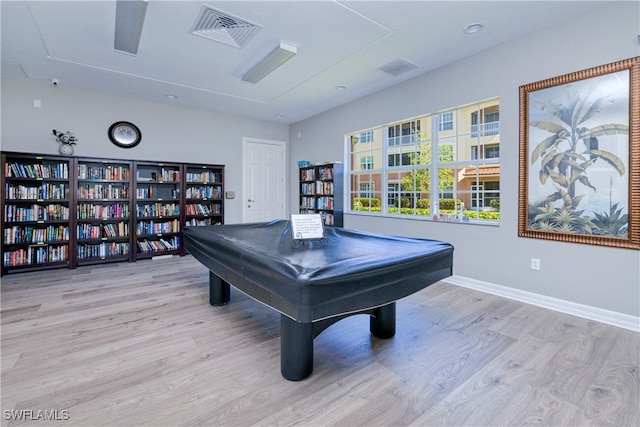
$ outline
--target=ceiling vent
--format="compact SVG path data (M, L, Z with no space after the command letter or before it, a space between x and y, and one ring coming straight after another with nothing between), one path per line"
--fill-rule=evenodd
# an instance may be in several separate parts
M190 30L192 34L200 36L232 46L240 48L244 46L256 32L260 30L260 26L218 10L214 9L207 5L203 4Z
M377 69L394 77L396 77L402 74L419 67L418 65L405 60L399 58Z

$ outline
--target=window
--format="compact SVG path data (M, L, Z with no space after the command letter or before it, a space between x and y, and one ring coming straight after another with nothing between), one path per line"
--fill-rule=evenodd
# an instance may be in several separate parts
M359 138L359 142L362 143L369 143L373 141L373 131L371 130L369 131L361 132Z
M367 182L361 182L359 188L359 197L362 198L372 198L373 196L373 183Z
M478 147L479 146L471 146L471 159L473 160L495 158L499 158L499 145L495 144L490 145L486 145ZM479 151L483 155L477 156Z
M440 115L438 115L438 129L440 132L452 130L453 128L453 114L454 113L450 112L448 113L444 113Z
M413 157L413 153L397 153L393 154L388 154L388 166L392 167L393 166L410 165L412 161Z
M471 132L473 136L491 136L499 134L499 107L497 106L491 106L471 113Z
M349 211L388 216L398 215L429 220L498 224L500 217L499 100L492 99L378 127L366 132L358 132L346 136L346 140L351 142L347 159L351 161L347 168L350 199ZM367 144L354 144L354 140L361 141L368 137Z
M389 183L387 189L388 187L387 196L387 200L388 206L399 207L398 202L399 204L399 194L400 184L398 183Z
M495 202L491 202L494 200L499 201L499 182L493 181L489 181L472 184L472 207L496 209Z
M420 121L413 120L387 127L388 141L388 145L389 147L414 144L419 137L420 129Z
M360 169L363 170L368 170L373 169L373 156L365 156L360 158Z

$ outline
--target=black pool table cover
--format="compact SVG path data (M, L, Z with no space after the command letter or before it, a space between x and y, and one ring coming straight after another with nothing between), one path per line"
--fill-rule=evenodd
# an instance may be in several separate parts
M277 220L271 222L259 223L185 227L183 233L185 246L193 256L219 278L297 322L306 323L380 306L390 303L416 292L452 274L453 246L443 241L385 235L334 227L325 227L326 241L310 240L294 246L289 220Z

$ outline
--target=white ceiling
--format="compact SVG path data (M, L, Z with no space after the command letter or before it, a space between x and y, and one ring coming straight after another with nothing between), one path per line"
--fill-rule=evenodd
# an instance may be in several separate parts
M249 1L177 1L149 0L137 57L113 51L116 1L5 1L1 3L2 69L3 77L49 81L54 78L59 80L58 90L72 88L194 108L218 111L270 121L293 123L524 35L606 6L607 1ZM262 27L242 49L191 34L190 29L203 3ZM297 55L255 85L240 81L242 75L280 42L297 46ZM395 78L377 69L399 58L414 63L419 67ZM464 26L476 22L484 24L484 31L470 35L463 32ZM335 86L344 86L347 90L337 91ZM176 95L178 99L168 99L166 94Z

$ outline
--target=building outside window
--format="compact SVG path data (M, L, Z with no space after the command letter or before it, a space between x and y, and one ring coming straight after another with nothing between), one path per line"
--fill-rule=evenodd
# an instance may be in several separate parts
M368 130L370 131L361 132L359 138L359 142L362 143L369 143L373 141L373 132L372 130Z
M360 165L361 165L360 169L363 170L368 170L373 169L373 162L374 164L373 156L365 156L360 158Z
M472 136L490 136L499 134L499 111L497 106L490 106L480 110L471 114L472 123Z
M454 129L453 128L453 114L454 113L450 112L449 113L445 113L438 115L438 129L440 132L450 130Z
M417 135L419 135L420 129L420 121L414 120L390 126L387 127L388 132L388 147L415 144Z
M349 159L358 161L348 166L350 202L350 212L365 212L387 216L409 216L422 219L490 223L497 224L500 218L499 101L492 99L439 112L412 119L375 128L366 136L361 132L346 136L351 142ZM361 139L366 139L366 144L353 144ZM360 159L366 155L366 161ZM379 161L386 158L386 162Z

